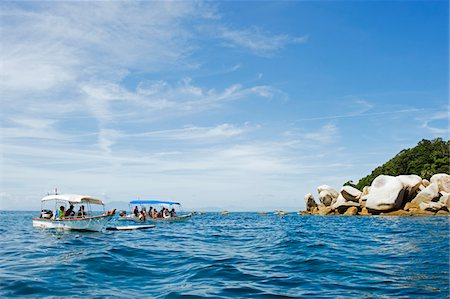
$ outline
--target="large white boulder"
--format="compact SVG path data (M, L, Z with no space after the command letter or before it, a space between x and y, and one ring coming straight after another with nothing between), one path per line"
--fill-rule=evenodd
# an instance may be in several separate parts
M446 206L443 203L439 202L422 202L419 204L419 208L422 210L433 211L435 212L438 211L444 207Z
M442 196L440 197L439 202L440 202L445 206L446 206L449 211L450 211L450 193L442 192L441 191Z
M400 179L401 183L402 183L406 193L405 196L406 196L408 200L414 198L423 182L421 177L417 175L400 175L396 178Z
M417 195L411 202L413 205L418 206L423 202L430 202L434 199L438 198L440 194L439 193L439 188L437 183L431 183L430 185L418 193Z
M367 195L370 191L370 186L364 186L363 189L361 196Z
M369 192L370 192L370 186L365 186L363 189L361 196L359 200L359 203L361 207L365 207L365 206Z
M319 194L319 199L322 204L326 206L329 206L336 200L329 191L325 190L322 190Z
M430 180L431 183L435 183L438 185L439 191L443 191L449 193L450 193L450 174L440 173L432 176Z
M317 190L319 194L323 191L328 191L332 197L333 199L337 199L339 193L333 188L327 185L322 185L317 187Z
M308 211L312 211L317 205L314 199L314 197L311 193L307 193L304 198L305 200L306 206L306 210Z
M351 186L343 186L340 192L341 195L348 201L359 202L360 196L361 198L362 193L361 191Z
M329 206L335 202L338 197L338 192L334 189L331 187L327 185L322 185L317 187L317 190L319 194L319 201L326 206Z
M340 193L336 201L332 204L331 208L335 210L337 210L341 213L342 213L348 209L350 207L354 207L359 208L360 206L359 202L357 202L346 200L346 198Z
M381 175L376 177L371 186L370 191L366 197L367 199L365 204L366 208L370 210L381 211L386 211L400 208L403 202L404 195L405 191L404 183L401 178L385 175Z
M334 209L338 208L338 207L346 202L345 198L341 195L343 194L339 194L337 199L336 200L332 205L331 208Z

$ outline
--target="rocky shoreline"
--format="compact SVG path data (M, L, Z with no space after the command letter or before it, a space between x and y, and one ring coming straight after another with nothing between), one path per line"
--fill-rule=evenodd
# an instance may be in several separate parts
M367 216L371 215L394 216L450 216L450 174L440 173L432 176L429 180L423 179L417 175L402 175L396 176L380 175L374 179L371 186L365 186L362 191L350 186L343 186L339 192L327 185L322 185L317 187L318 196L320 202L316 203L314 197L311 193L305 194L306 210L299 214L314 215L358 215Z

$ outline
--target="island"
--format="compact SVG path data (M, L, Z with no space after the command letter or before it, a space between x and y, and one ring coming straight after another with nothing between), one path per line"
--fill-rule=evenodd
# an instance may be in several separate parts
M403 150L390 160L381 166L376 168L371 174L363 178L356 184L349 181L338 191L327 185L321 185L317 187L319 202L317 203L311 193L305 195L306 210L299 214L324 215L364 215L407 216L450 215L450 181L449 148L450 142L438 138L433 140L421 140L415 148Z

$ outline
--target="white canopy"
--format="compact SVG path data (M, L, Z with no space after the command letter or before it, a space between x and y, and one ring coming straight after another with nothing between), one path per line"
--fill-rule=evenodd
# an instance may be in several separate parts
M42 202L46 201L55 200L62 201L66 201L72 204L83 203L90 203L95 204L104 205L103 201L99 199L91 197L91 196L80 195L72 194L63 194L59 195L50 195L45 197L41 199Z

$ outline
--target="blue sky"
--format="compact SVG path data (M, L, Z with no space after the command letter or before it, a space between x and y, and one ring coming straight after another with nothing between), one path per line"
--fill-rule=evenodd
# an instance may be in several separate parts
M277 209L304 210L304 193L315 193L318 185L327 184L339 189L346 180L358 180L405 148L411 147L424 138L449 138L448 65L448 1L305 1L184 2L1 2L1 180L0 209L39 209L39 198L56 188L65 193L82 193L101 197L109 203L137 199L163 199L180 201L189 209L270 210Z

